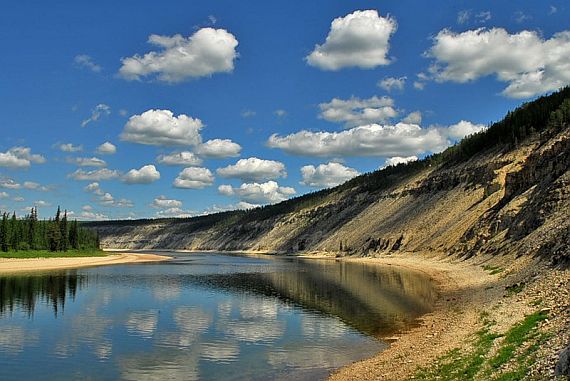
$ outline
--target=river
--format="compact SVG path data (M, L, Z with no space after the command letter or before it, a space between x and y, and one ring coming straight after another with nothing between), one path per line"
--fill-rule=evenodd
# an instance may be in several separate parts
M432 309L436 294L433 284L424 274L395 267L341 261L264 256L239 256L223 254L172 252L173 261L98 267L71 270L0 276L0 380L40 379L45 380L311 380L324 379L334 369L374 354L388 347L382 337L404 330L417 323L419 317Z

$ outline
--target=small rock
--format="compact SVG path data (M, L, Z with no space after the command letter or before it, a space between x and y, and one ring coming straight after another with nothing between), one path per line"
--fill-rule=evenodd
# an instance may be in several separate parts
M555 376L570 376L570 345L568 345L560 354L555 370Z

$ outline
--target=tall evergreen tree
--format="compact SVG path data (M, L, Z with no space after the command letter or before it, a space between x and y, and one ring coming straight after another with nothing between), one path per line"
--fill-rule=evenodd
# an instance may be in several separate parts
M65 209L63 217L60 223L60 233L61 237L60 246L60 251L62 251L66 252L68 249L69 244L68 223L67 216L67 212Z
M36 239L37 219L37 209L32 208L31 213L28 219L28 232L27 239L28 245L31 250L34 250L36 247L35 243Z
M62 238L60 225L61 221L61 213L60 206L58 206L54 221L53 220L54 227L52 228L56 231L53 232L53 235L55 248L56 249L52 251L60 251L62 246L61 238Z
M59 246L61 239L61 233L59 228L59 224L54 220L50 219L46 225L47 225L46 232L47 245L49 250L53 252L58 251L60 246Z
M77 220L73 220L70 225L69 238L70 247L75 250L79 249L79 238L78 225Z
M0 225L0 248L3 252L7 252L9 247L8 246L8 221L7 214L3 212L2 221Z
M20 237L20 232L18 220L17 220L15 212L14 212L10 221L10 245L13 251L18 251L19 249Z

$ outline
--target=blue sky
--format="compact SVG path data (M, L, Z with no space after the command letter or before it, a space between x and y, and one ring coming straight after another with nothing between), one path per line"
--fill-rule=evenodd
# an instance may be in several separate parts
M525 101L570 83L570 8L562 1L326 1L302 2L171 1L159 4L151 1L45 2L7 2L0 13L0 99L2 139L0 146L0 209L22 214L33 205L38 205L42 218L51 215L59 204L79 219L131 218L190 215L275 202L344 181L356 175L404 160L412 160L441 150L466 134L476 132Z

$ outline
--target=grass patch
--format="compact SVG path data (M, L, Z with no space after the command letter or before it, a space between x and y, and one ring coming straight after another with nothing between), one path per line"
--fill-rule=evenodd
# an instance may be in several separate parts
M507 291L508 296L520 293L524 288L526 284L523 282L521 282L505 287L506 292Z
M18 251L0 252L0 258L59 258L64 257L68 258L77 257L103 257L107 255L106 253L100 250L88 249L90 250L70 250L66 252L53 252L46 250L24 250Z
M490 359L489 364L492 368L497 369L510 360L513 356L516 350L532 336L536 336L536 332L535 330L539 322L547 318L547 315L537 312L527 316L521 323L520 323L512 327L505 335L502 346L494 357Z
M459 380L472 380L475 376L481 370L485 363L485 356L490 350L494 342L500 335L489 332L488 327L476 333L473 349L470 353L463 353L458 349L453 350L438 361L440 365L434 369L427 369L421 370L416 374L415 379L424 380L442 380L446 381Z
M500 273L504 271L504 269L498 266L487 265L483 265L482 267L485 271L489 272L490 275L495 275Z
M487 312L482 312L481 317L486 327L476 333L474 340L463 349L454 349L438 359L432 367L420 369L413 379L421 380L465 381L472 380L515 381L524 379L528 373L529 367L534 361L535 352L545 343L550 336L537 330L538 324L547 318L546 313L536 312L527 316L520 322L512 327L503 335L490 332L493 322L489 321ZM491 352L496 340L503 337L496 352L491 357ZM512 365L508 371L504 371L503 365L508 363Z

